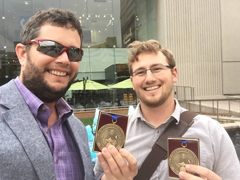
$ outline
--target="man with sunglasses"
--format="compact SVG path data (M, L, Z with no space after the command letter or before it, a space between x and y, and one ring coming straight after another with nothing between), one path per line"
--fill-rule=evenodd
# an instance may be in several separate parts
M171 129L171 136L176 136L175 130L177 130L182 123L179 124L180 116L186 109L182 108L174 97L173 92L173 84L177 82L178 78L178 73L172 53L168 50L164 48L155 39L144 42L135 41L128 46L130 53L128 59L128 63L131 81L134 89L140 102L133 113L129 117L125 148L137 158L139 173L141 176L136 175L136 180L160 180L177 179L175 178L169 178L168 158L164 158L160 163L157 163L153 172L148 178L144 177L147 174L145 170L152 166L154 159L158 159L163 154L158 152L149 163L142 166L144 161L152 149L159 136L163 133L169 124L173 124L175 129ZM199 138L200 148L200 166L191 165L192 159L183 160L187 155L184 150L180 155L181 149L176 150L176 163L179 157L179 164L185 172L181 172L174 176L178 176L182 180L235 180L240 180L240 165L233 143L222 125L208 116L198 115L193 118L193 124L188 128L183 137L190 138ZM96 176L102 173L101 167L97 160L94 170ZM174 169L178 172L177 167L173 162ZM145 169L140 169L140 167L145 167ZM161 141L159 144L166 143ZM155 146L159 148L159 145ZM197 174L198 176L192 175Z
M24 26L20 36L20 42L16 47L16 51L21 67L20 76L4 85L0 87L0 179L9 180L17 179L20 180L35 180L39 179L44 180L90 180L94 179L86 129L82 122L73 115L73 111L67 103L61 98L65 93L72 83L77 75L80 62L83 56L82 43L82 29L78 19L72 12L65 10L51 8L37 12ZM107 162L116 167L119 161L122 166L117 171L126 174L132 169L137 173L137 168L136 163L130 166L124 161L136 162L135 158L125 150L121 150L121 154L113 147L103 149L102 157L107 157ZM102 179L115 179L114 174L107 171Z

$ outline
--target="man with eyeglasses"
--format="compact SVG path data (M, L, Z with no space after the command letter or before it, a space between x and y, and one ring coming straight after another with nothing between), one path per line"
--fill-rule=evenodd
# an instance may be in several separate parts
M152 149L154 144L170 123L179 125L180 116L186 109L182 108L174 97L173 92L173 84L177 82L178 78L178 72L176 67L174 58L171 52L163 47L155 39L144 42L135 41L128 46L130 53L128 60L130 76L133 87L140 101L135 110L129 117L125 149L137 158L138 166L138 170L142 166L144 161ZM183 164L185 162L180 162L183 168L186 172L180 172L178 175L180 180L198 180L202 179L215 180L236 180L240 179L240 164L235 149L231 140L224 128L216 121L206 116L198 115L193 118L194 123L190 127L183 136L187 138L199 138L200 146L200 166ZM157 166L150 178L152 180L166 180L175 178L169 178L168 159L164 158ZM98 161L93 170L97 177L102 171ZM144 180L144 178L137 176L136 180ZM192 163L189 159L187 162ZM140 169L143 170L142 176L144 173L144 169ZM151 161L148 165L151 166Z
M73 115L73 111L70 106L66 103L62 97L71 85L78 73L79 65L83 55L82 44L82 29L79 20L72 12L65 10L52 8L40 11L30 18L23 28L20 37L20 43L16 47L16 51L21 67L20 76L4 85L0 87L0 179L5 180L56 180L90 180L95 179L93 172L91 158L89 149L86 129L82 122ZM130 153L123 149L120 154L113 146L105 149L102 153L102 157L106 157L108 162L114 167L118 167L118 163L121 163L121 167L117 168L118 172L129 175L125 177L127 179L137 173L136 159ZM102 179L117 179L114 173L106 172ZM133 165L126 164L125 159ZM128 173L133 169L133 173Z

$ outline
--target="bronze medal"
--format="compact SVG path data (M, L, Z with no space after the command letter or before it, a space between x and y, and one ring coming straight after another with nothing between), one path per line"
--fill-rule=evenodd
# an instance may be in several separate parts
M170 155L168 160L169 166L173 172L177 175L178 175L180 171L182 171L186 172L185 166L188 164L198 165L199 161L197 156L196 156L194 152L184 146L180 148L178 148L172 151Z
M96 144L101 151L103 147L106 147L110 145L114 145L118 150L122 147L123 147L125 140L125 135L123 131L118 125L112 124L107 124L103 126L102 126L98 131L95 138Z
M109 147L107 146L112 145L114 146L119 150L120 148L124 148L126 136L128 120L128 116L124 115L117 114L111 113L103 112L99 111L98 123L96 128L96 132L94 140L93 149L94 152L101 152L104 147Z

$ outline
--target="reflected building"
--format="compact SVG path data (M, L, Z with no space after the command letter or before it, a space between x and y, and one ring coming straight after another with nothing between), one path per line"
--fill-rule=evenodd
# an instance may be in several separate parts
M60 0L56 1L38 0L0 0L0 86L19 75L20 66L14 50L16 45L19 41L19 35L23 26L29 18L39 10L46 9L50 7L54 7L68 9L75 13L82 25L84 38L83 43L84 56L80 64L77 80L81 80L85 77L106 85L111 85L130 77L126 74L127 68L119 70L119 67L124 67L127 63L127 45L135 40L145 41L151 39L156 39L164 46L173 51L180 76L178 81L177 86L186 86L194 88L194 95L196 98L217 97L240 94L240 87L237 78L240 74L240 54L237 49L240 42L239 29L240 31L240 1L235 1L229 4L228 0L200 0L196 1L188 0L183 1L169 0ZM176 92L177 98L181 99L186 90Z
M80 64L79 73L77 79L81 80L84 77L88 77L89 79L98 81L105 84L112 84L119 81L115 78L111 81L106 81L105 71L108 67L115 66L115 64L127 64L127 58L126 45L137 39L135 31L137 31L138 23L139 18L136 15L138 7L136 7L136 1L118 0L61 0L57 1L35 0L0 0L0 51L0 83L1 85L16 77L19 74L20 66L14 50L16 45L19 41L19 35L23 26L31 16L39 10L46 9L50 7L69 9L75 13L82 25L83 31L83 44L84 56L82 61ZM114 70L112 71L114 78L115 76ZM144 5L141 9L145 9ZM152 21L155 19L152 16Z
M0 85L3 85L20 74L20 65L15 52L15 47L18 42L19 44L19 36L22 28L29 18L38 11L52 7L68 9L75 13L82 25L83 33L83 45L84 55L82 60L80 63L79 71L76 80L82 80L85 78L99 82L106 85L111 85L126 79L129 78L127 63L127 56L126 45L137 39L135 31L138 26L137 10L139 6L136 6L136 1L130 0L61 0L57 1L35 0L0 0L0 73ZM112 90L115 92L110 92L102 91L104 97L107 97L102 101L110 101L112 102L119 101L117 95L113 95L119 91L119 98L127 91L134 93L132 89L126 90ZM69 102L73 102L72 98L74 98L74 104L78 103L78 100L81 99L82 91L68 92L66 96ZM94 97L95 92L88 92L90 100ZM146 8L142 5L142 11ZM154 15L151 20L154 21Z

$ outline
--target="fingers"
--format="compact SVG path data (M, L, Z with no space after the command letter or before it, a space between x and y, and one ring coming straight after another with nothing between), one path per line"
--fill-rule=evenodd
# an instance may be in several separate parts
M99 161L103 169L105 174L109 180L112 179L114 179L114 176L119 178L123 175L122 174L117 164L117 163L110 152L113 151L112 154L116 153L114 149L114 146L113 148L107 147L109 148L104 148L102 149L102 153L99 153L98 156Z
M221 178L216 174L212 171L204 167L193 165L187 165L186 168L187 171L193 173L193 174L197 174L201 177L198 177L188 173L180 172L179 175L180 179L184 179L188 180L186 179L198 180L202 179L213 180L221 180Z
M102 153L99 153L98 156L99 161L104 171L105 175L104 179L105 178L109 179L133 179L133 178L137 173L137 163L136 158L127 151L125 149L121 149L118 151L114 146L110 145L111 146L102 149Z
M118 151L114 146L110 145L109 147L103 150L103 152L102 152L105 158L108 163L112 173L115 177L119 178L123 176L125 174L121 172L127 170L127 166L125 161L123 157L122 157Z
M103 155L101 154L103 153L98 153L98 159L101 165L104 172L104 174L102 178L100 179L103 180L107 180L109 178L110 179L114 179L112 175L111 174L110 168L109 167L106 161L105 160Z
M202 180L203 178L198 177L188 173L184 172L180 172L179 175L179 179L182 180Z
M119 152L122 156L124 158L127 160L129 169L130 169L130 171L136 175L137 175L138 172L137 167L137 161L135 157L127 151L124 149L120 149Z

